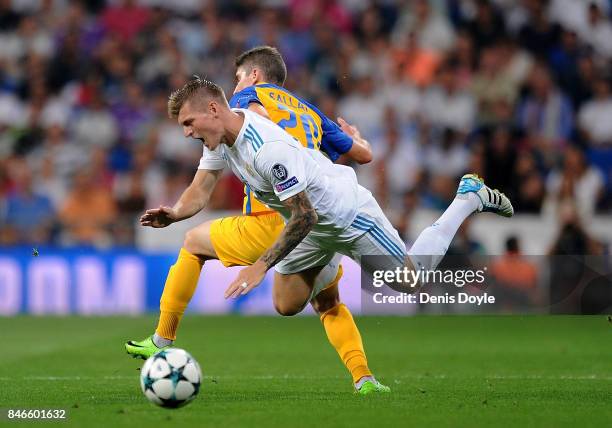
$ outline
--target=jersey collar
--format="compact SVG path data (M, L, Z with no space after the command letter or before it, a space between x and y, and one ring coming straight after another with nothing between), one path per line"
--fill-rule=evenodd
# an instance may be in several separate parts
M232 149L236 148L238 144L241 144L244 138L244 134L249 122L248 113L246 109L236 108L232 108L231 111L236 112L242 113L244 118L243 124L238 135L237 134L236 140L232 146L228 146L228 149L232 150Z

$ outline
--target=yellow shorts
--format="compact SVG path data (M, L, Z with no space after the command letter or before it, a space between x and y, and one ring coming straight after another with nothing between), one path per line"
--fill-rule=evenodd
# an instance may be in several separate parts
M285 224L281 216L275 212L256 215L244 215L221 218L213 221L210 227L210 235L212 244L220 261L227 267L251 265L268 249L272 246L283 229Z

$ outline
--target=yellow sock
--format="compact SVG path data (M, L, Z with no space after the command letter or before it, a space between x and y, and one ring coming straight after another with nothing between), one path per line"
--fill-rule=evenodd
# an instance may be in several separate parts
M203 261L183 248L181 248L176 263L170 268L160 302L160 316L156 332L161 337L172 340L176 340L176 333L178 326L187 306L195 291L203 264Z
M337 351L341 359L351 374L354 383L364 376L373 376L367 365L367 360L364 351L361 337L359 331L349 310L344 304L340 304L321 314L321 320L323 324L330 342Z

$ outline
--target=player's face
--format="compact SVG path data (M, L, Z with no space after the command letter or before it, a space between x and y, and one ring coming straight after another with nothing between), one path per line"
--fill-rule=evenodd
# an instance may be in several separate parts
M236 86L234 90L234 94L244 89L257 83L257 75L254 69L246 69L243 67L238 67L235 76Z
M184 135L201 141L208 149L213 150L220 144L224 135L224 130L222 122L220 121L213 100L206 107L195 108L190 102L186 102L179 111L178 122L183 128Z

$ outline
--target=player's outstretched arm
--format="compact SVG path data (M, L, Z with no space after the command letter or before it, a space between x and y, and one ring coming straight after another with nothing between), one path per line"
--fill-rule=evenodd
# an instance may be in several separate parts
M223 170L209 170L199 169L196 173L192 182L185 190L173 207L161 206L157 208L147 210L140 218L140 225L158 228L166 227L171 224L191 217L203 209L207 204L218 180Z
M283 201L283 204L290 210L291 214L290 218L281 234L271 248L266 251L253 265L243 269L225 292L225 298L234 297L248 293L252 289L256 287L263 279L267 271L290 253L306 236L317 222L318 218L316 213L304 191L303 191Z
M361 136L360 132L357 127L346 122L342 117L338 117L338 123L342 131L351 137L353 141L353 144L346 154L350 158L361 164L369 163L372 159L372 151L369 142Z

